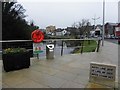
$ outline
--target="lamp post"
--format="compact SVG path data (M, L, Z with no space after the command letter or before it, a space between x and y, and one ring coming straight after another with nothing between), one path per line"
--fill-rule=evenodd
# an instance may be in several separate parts
M100 19L100 17L96 18L96 16L93 17L95 18L91 18L94 20L94 30L95 32L95 28L96 20Z
M105 19L105 0L103 0L103 25L102 38L102 46L104 46L104 38L105 26L104 27Z

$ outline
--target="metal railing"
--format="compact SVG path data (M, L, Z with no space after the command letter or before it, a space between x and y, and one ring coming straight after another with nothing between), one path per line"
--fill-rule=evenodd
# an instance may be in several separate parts
M62 41L61 48L61 57L63 55L63 51L64 47L63 49L64 44L62 44L66 41L82 41L81 46L79 46L81 49L80 53L82 54L83 53L83 49L85 46L84 45L84 41L88 41L88 42L92 40L97 41L97 45L96 52L99 52L100 45L101 41L101 39L96 39L98 38L94 39L53 39L43 40L47 42L48 41L54 41L52 42L57 41ZM78 46L77 45L77 47L78 47Z
M60 44L61 47L57 47L55 48L59 48L61 53L60 52L61 57L64 53L63 52L65 48L64 47L64 43L67 42L73 42L71 41L75 42L75 41L79 42L80 40L81 45L79 46L73 46L77 48L77 47L82 49L79 50L81 50L80 52L82 55L83 51L83 48L85 48L84 43L86 41L88 41L89 44L89 41L93 40L97 42L97 45L96 52L100 52L99 51L101 40L96 38L97 39L47 39L43 40L43 43L47 43L45 44L49 43L53 43L54 44L56 42L61 42L61 46ZM33 54L33 41L31 40L7 40L5 41L0 41L2 44L2 49L9 48L17 48L15 47L25 48L31 50L31 54Z

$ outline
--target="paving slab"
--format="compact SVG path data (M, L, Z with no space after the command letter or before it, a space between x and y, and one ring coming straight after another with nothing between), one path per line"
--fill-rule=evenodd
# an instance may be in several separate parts
M85 86L81 84L69 81L65 83L62 85L63 86L59 88L85 88Z
M114 88L112 88L102 85L94 83L88 83L86 87L87 88L91 88L91 90L94 89L92 90L97 90L99 88L101 88L103 90L114 90ZM95 88L96 88L96 89L95 89Z
M77 76L78 75L67 72L63 71L59 71L58 73L53 76L61 78L65 80L70 80L70 81L74 80Z
M109 86L98 84L91 82L89 82L90 63L91 62L97 62L102 63L113 64L117 66L116 82L115 86L118 87L118 83L117 85L118 79L118 46L119 45L108 42L105 41L105 43L104 47L100 47L100 52L95 52L79 54L74 54L59 56L55 57L55 59L53 60L46 60L45 56L43 59L42 56L39 60L36 58L31 58L31 64L30 68L26 69L19 70L15 71L7 72L2 71L2 81L3 87L9 88L7 87L18 88L40 88L85 88L109 88L110 90Z
M14 88L50 88L50 87L40 84L39 83L29 79L24 82L20 84L15 86Z

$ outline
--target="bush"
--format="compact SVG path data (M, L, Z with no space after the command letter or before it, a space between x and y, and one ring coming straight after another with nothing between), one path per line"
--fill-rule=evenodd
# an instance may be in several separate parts
M24 48L9 48L4 50L3 49L3 54L8 54L17 53L21 53L26 52L28 51Z

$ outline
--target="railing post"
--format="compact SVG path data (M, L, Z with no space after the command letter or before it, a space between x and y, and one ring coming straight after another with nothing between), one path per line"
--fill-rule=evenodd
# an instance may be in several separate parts
M97 46L97 52L99 52L100 44L101 40L99 38Z
M37 59L39 59L39 54L37 52Z
M81 46L82 44L81 51L81 55L83 53L83 49L84 41L83 39Z
M63 54L63 42L62 40L62 44L61 53L61 57Z
M90 45L90 40L88 40L88 44Z

